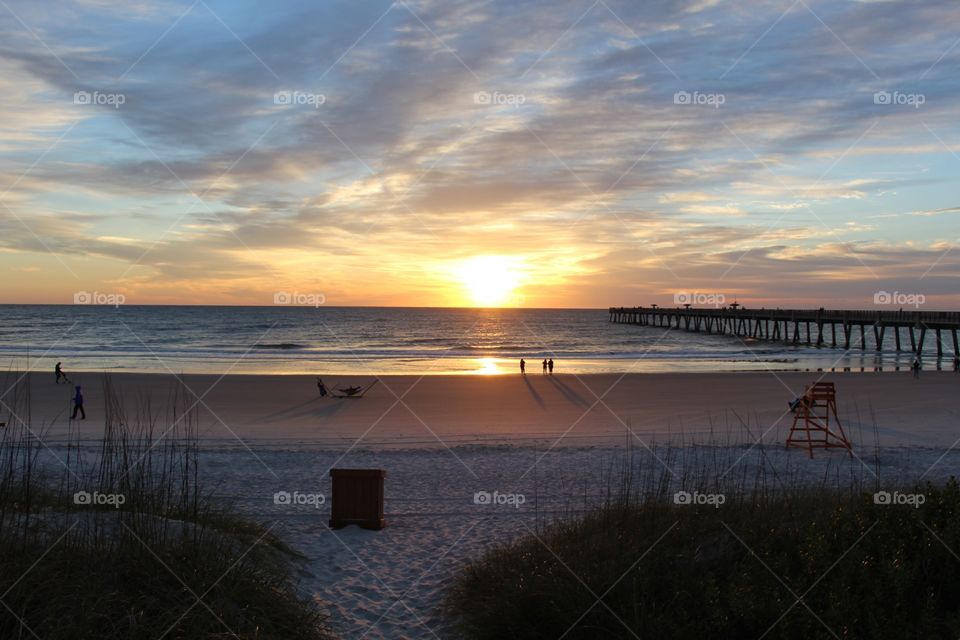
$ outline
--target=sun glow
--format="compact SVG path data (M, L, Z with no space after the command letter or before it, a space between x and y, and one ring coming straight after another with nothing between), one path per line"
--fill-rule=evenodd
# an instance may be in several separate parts
M479 368L474 373L481 375L497 375L502 373L495 359L488 357L478 359Z
M514 292L521 283L521 278L516 261L504 256L487 255L474 257L460 263L454 270L455 275L462 285L473 304L484 307L503 306L512 301Z

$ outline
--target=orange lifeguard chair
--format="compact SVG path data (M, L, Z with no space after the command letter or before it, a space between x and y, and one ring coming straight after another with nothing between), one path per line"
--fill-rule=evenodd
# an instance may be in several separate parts
M834 383L824 382L816 382L808 386L803 396L794 409L794 419L786 443L787 447L797 447L807 449L809 457L813 458L813 448L839 448L846 449L852 458L852 446L847 438L837 415L836 402L836 393Z

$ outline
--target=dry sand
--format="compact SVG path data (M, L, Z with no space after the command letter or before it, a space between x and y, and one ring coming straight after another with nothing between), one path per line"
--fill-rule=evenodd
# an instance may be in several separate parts
M758 479L773 486L810 482L910 483L921 477L936 482L960 473L958 402L959 374L925 371L917 381L908 373L740 373L595 375L542 377L538 371L527 376L386 376L361 399L319 399L313 376L230 375L223 377L196 375L113 374L110 381L129 413L149 398L156 416L175 394L197 407L202 443L200 468L205 486L252 518L264 523L305 556L298 566L301 591L331 610L334 625L344 638L454 638L438 605L462 565L491 547L537 531L544 523L602 503L611 482L626 464L641 477L668 476L678 489L687 471L749 486ZM277 505L273 497L277 491L330 494L330 467L385 468L387 529L376 532L350 527L337 531L328 529L329 506ZM53 468L70 454L61 442L72 424L94 446L104 425L103 373L73 374L84 387L88 420L68 424L72 386L55 384L47 372L30 376L32 424L43 436ZM782 446L791 419L786 403L819 377L837 384L840 412L858 455L820 451L814 460ZM476 505L474 496L479 490L525 496L522 506ZM371 383L372 377L327 378L329 387ZM9 392L2 400L16 408L24 407L23 398ZM156 430L163 432L168 424L160 418ZM753 446L762 434L765 446ZM5 389L17 375L8 374Z

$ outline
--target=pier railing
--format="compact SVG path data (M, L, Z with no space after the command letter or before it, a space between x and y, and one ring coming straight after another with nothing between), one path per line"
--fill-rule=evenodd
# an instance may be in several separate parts
M798 344L866 349L868 328L873 335L874 348L878 351L882 350L887 329L892 327L896 351L905 350L905 342L900 334L903 329L909 339L910 350L921 355L928 329L935 334L937 357L943 357L945 332L951 333L954 356L960 358L960 346L957 333L960 328L960 312L905 310L855 310L754 308L730 307L708 308L679 307L675 308L647 307L610 307L610 322L617 323L666 327L698 332L726 334Z

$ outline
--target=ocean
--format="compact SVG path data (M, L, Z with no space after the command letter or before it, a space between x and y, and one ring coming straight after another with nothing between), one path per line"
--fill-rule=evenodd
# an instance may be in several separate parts
M538 373L543 358L554 358L557 372L573 373L776 370L864 370L908 368L912 356L907 352L843 351L649 327L609 324L607 309L482 309L335 307L102 306L0 305L0 364L12 370L50 368L59 360L67 371L134 371L167 373L394 374L492 374L517 372L520 358L527 359L528 372ZM935 358L927 359L927 367L935 366Z

